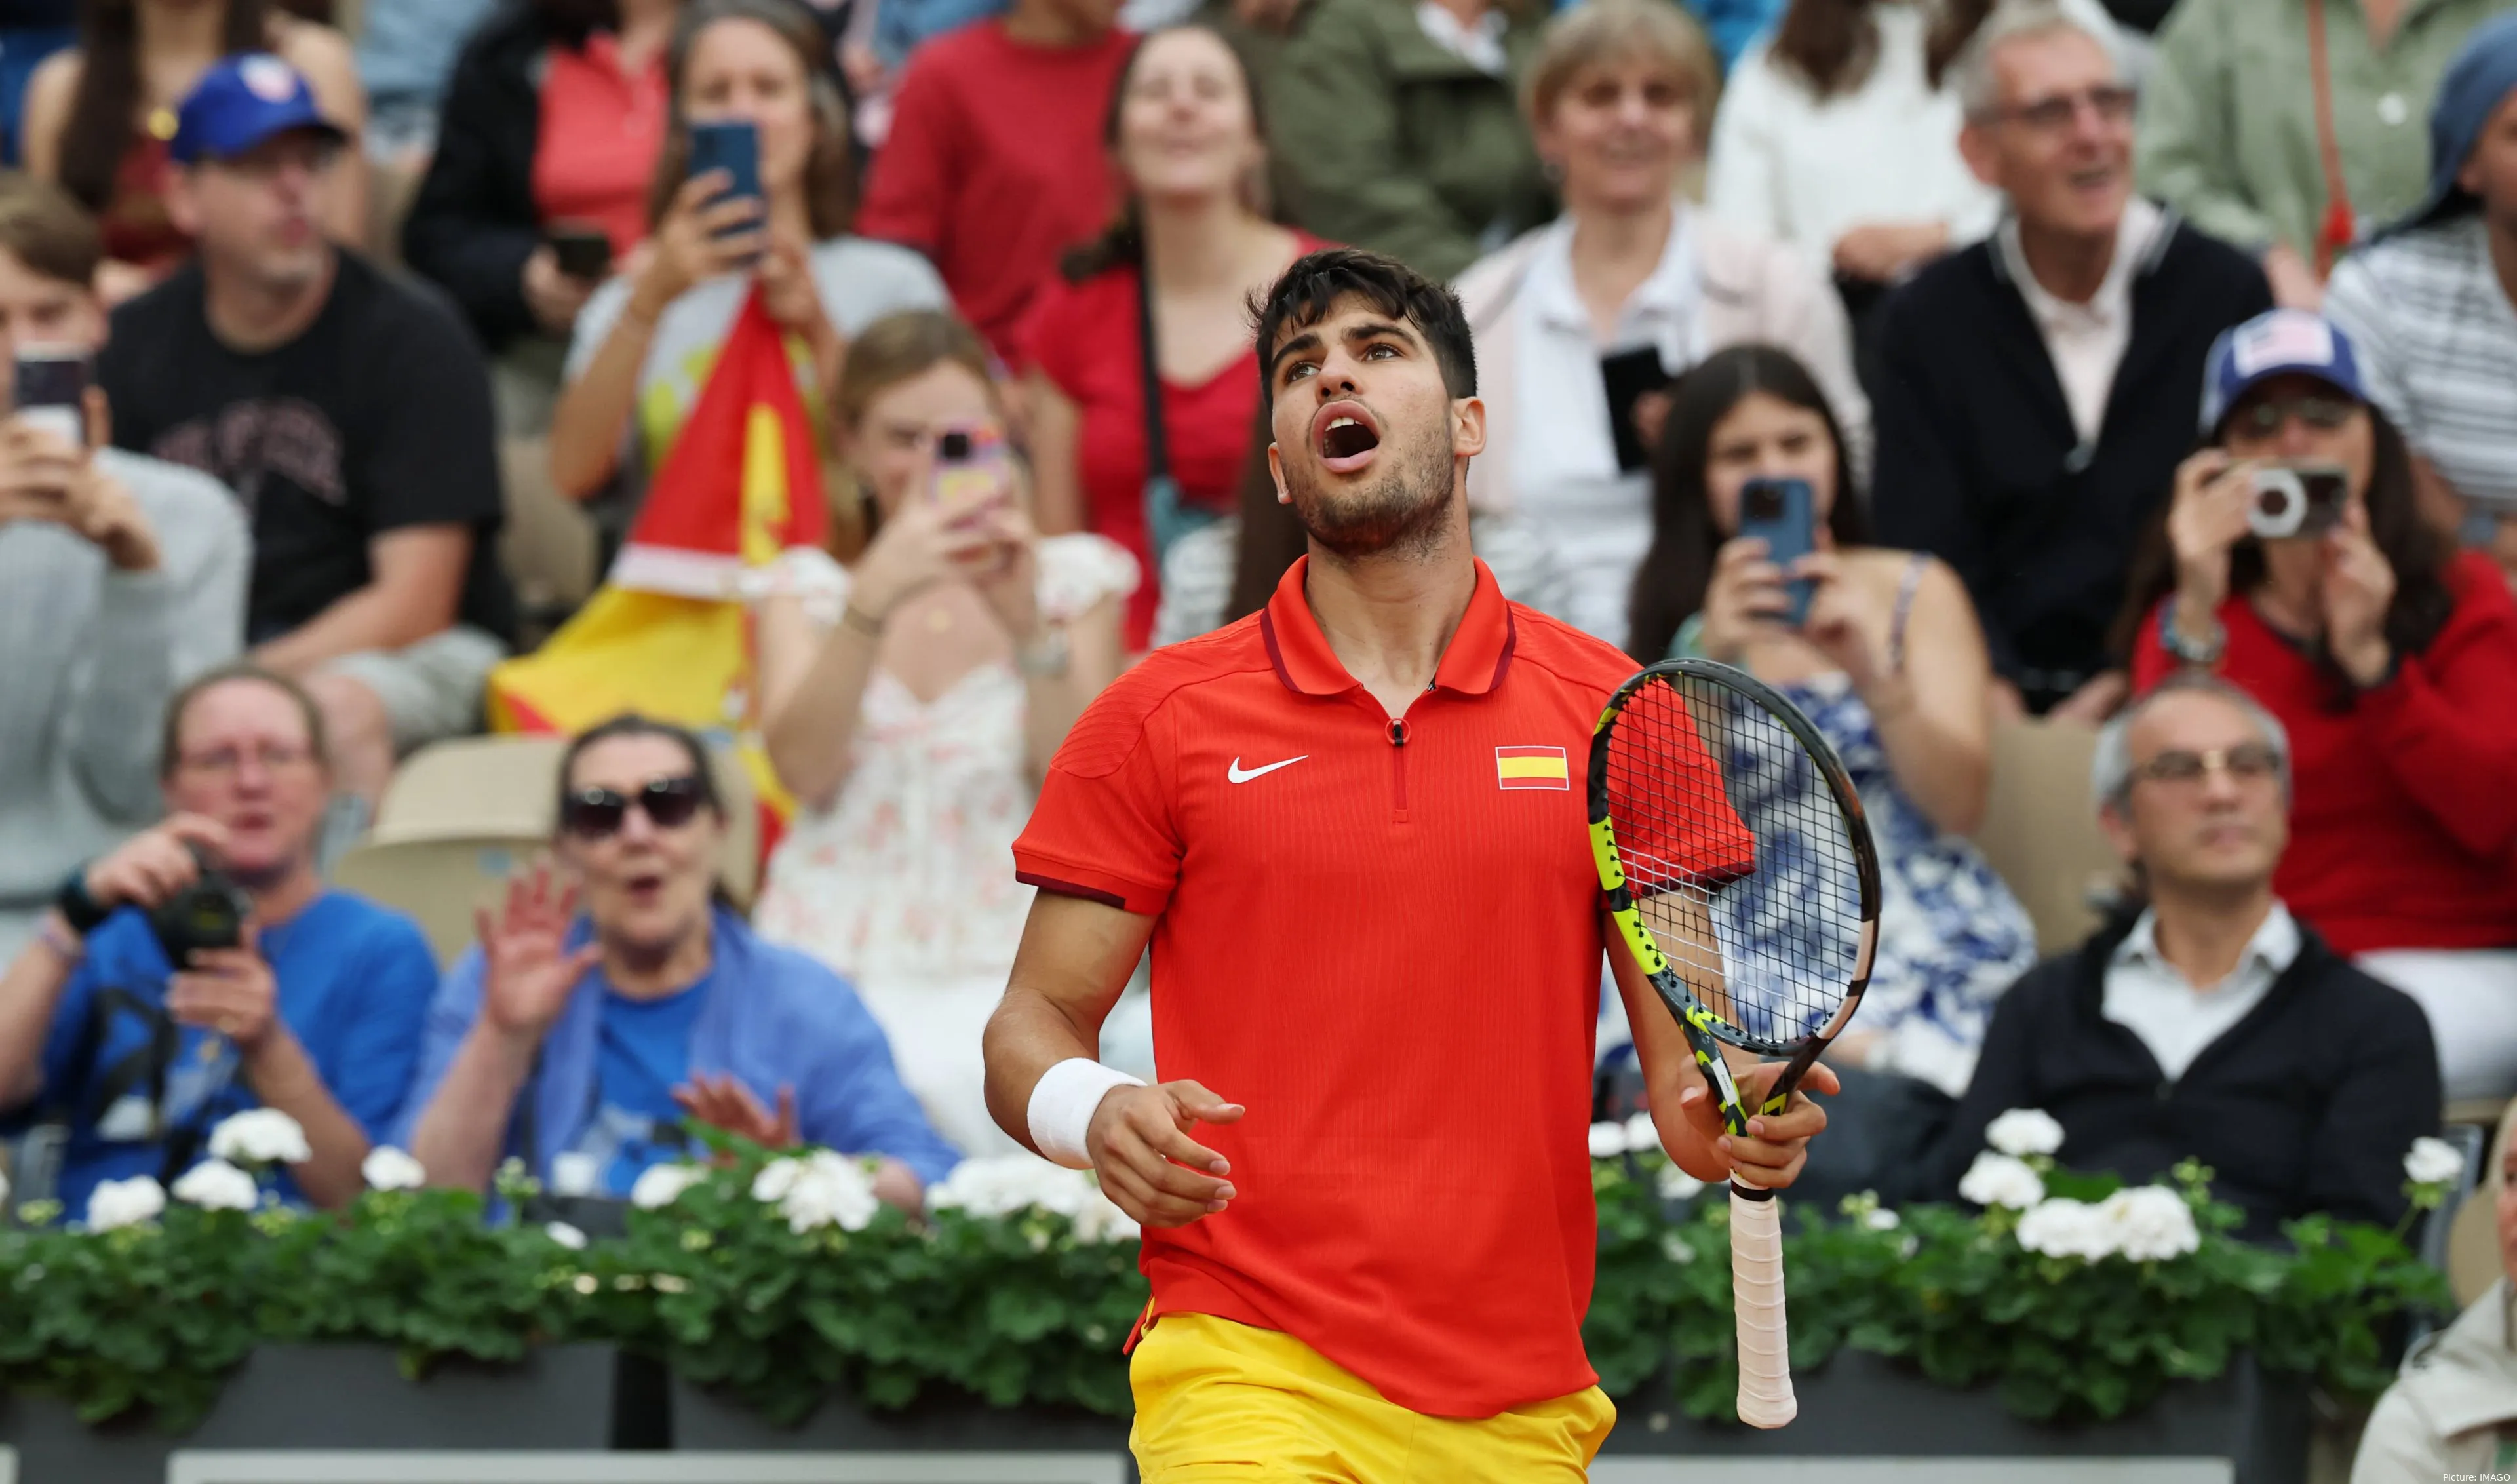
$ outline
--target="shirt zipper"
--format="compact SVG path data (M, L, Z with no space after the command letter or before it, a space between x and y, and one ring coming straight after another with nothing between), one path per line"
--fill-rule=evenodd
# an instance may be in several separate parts
M1409 737L1407 721L1403 718L1391 718L1387 725L1387 736L1392 747L1393 822L1406 823L1408 815L1406 754L1405 745Z

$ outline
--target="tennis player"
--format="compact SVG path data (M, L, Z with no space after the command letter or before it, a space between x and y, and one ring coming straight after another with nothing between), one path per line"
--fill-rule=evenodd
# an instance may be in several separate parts
M1455 297L1391 259L1341 248L1303 257L1269 291L1258 326L1276 483L1310 535L1262 614L1148 657L1092 703L1058 751L1015 854L1021 879L1040 887L1004 998L985 1034L989 1103L1001 1126L1053 1161L1095 1169L1107 1194L1145 1226L1142 1260L1154 1296L1133 1343L1134 1449L1146 1484L1293 1480L1372 1484L1577 1484L1614 1422L1579 1336L1595 1278L1595 1206L1586 1141L1602 948L1625 996L1663 1145L1698 1178L1789 1185L1825 1115L1803 1097L1728 1138L1684 1039L1603 917L1579 782L1597 716L1634 664L1616 650L1505 598L1470 548L1465 471L1485 441L1470 333ZM1151 940L1157 1086L1097 1064L1098 1030ZM1739 832L1668 847L1712 868L1746 847ZM1775 1069L1734 1068L1753 1108ZM1805 1085L1838 1090L1821 1066Z

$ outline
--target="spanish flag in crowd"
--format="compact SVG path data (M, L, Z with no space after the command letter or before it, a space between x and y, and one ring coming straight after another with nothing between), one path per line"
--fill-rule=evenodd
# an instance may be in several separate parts
M605 582L580 611L535 653L499 664L490 678L488 707L493 731L570 735L628 709L681 723L735 744L762 798L764 849L792 810L758 745L750 701L752 644L737 586L745 571L768 564L789 547L822 545L829 519L818 452L784 338L755 289L745 303L692 411L655 477L625 544Z

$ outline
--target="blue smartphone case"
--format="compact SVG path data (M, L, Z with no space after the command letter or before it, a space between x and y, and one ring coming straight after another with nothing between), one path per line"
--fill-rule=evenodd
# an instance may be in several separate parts
M734 182L731 190L714 199L733 197L762 198L759 164L759 147L756 127L747 119L692 123L689 128L691 146L689 175L694 178L712 170L723 170Z
M1741 489L1739 536L1762 538L1769 548L1769 559L1785 568L1815 549L1813 496L1810 485L1799 479L1752 481ZM1794 578L1785 583L1791 600L1786 621L1796 629L1805 624L1814 586L1808 578ZM1761 515L1759 506L1778 503L1779 510Z

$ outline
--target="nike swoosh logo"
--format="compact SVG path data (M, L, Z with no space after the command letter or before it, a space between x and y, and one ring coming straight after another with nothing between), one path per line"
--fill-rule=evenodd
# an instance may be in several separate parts
M1227 773L1228 782L1235 784L1244 784L1306 759L1307 754L1302 755L1248 770L1243 769L1237 756L1232 761Z

